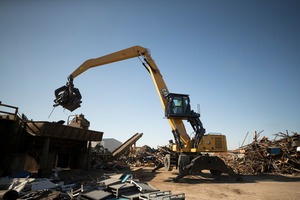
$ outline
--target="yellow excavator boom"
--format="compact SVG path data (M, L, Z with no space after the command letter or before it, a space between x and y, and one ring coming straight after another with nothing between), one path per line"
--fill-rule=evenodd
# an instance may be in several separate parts
M78 67L71 75L73 79L87 70L93 67L95 67L107 64L124 60L140 56L140 52L141 54L145 54L148 53L147 49L144 48L140 46L134 46L114 53L108 54L108 55L97 58L87 60Z
M70 75L73 79L92 67L96 67L107 64L124 60L129 59L135 57L143 56L147 61L146 65L151 75L157 91L159 97L163 107L164 111L166 110L166 105L167 101L164 95L169 93L168 89L158 68L152 58L149 52L146 48L139 46L135 46L116 52L97 58L87 60L82 64ZM177 130L184 144L187 144L190 139L186 131L183 121L180 119L168 119L173 131Z

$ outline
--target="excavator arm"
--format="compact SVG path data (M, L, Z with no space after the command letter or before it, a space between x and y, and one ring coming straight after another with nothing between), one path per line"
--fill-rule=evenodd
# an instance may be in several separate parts
M144 61L143 64L151 75L159 97L168 120L172 128L177 148L181 151L189 151L192 147L197 148L201 139L204 135L205 131L199 118L200 115L186 108L189 104L189 100L188 95L182 95L171 93L169 93L168 89L158 68L152 58L149 52L146 48L139 46L135 46L97 58L87 60L82 64L68 77L69 81L66 86L61 87L55 91L56 98L54 101L56 106L60 105L69 110L72 111L79 107L81 102L81 96L79 90L73 86L73 79L75 78L87 70L91 68L136 57L143 57ZM191 124L196 133L196 135L192 141L186 131L183 121L186 118ZM184 114L176 115L175 111L179 108L188 110ZM174 102L178 103L178 99L180 99L184 105L175 107ZM172 114L168 114L172 111Z
M148 54L148 50L140 46L133 46L135 47L128 48L111 54L97 58L87 60L78 67L70 76L72 76L73 79L81 74L87 70L93 67L95 67L107 64L124 60L128 59L142 55Z

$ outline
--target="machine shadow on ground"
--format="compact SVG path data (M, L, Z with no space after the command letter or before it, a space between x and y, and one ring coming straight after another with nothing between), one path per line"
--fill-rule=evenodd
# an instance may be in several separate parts
M230 176L226 174L222 174L221 176L215 177L213 176L209 173L203 173L200 175L189 175L184 177L178 181L178 183L197 184L205 183L208 184L210 183L215 184L220 183L235 184L240 183L238 184L248 183L269 182L267 181L278 182L298 182L300 181L300 177L299 176L295 177L293 176L279 175L268 174L264 175L243 175L241 176L243 180L239 181L238 181L233 177ZM173 182L173 179L179 174L174 172L173 172L171 177L168 179L163 182Z
M184 177L178 181L178 183L197 184L205 183L206 184L212 183L213 184L225 183L230 184L236 184L251 183L266 182L270 181L281 182L300 182L300 176L280 175L269 174L259 175L242 175L243 180L239 181L236 181L236 179L226 174L222 174L221 176L215 177L208 172L204 172L199 175L189 175ZM163 170L159 170L153 173L151 169L144 169L143 174L143 175L140 179L140 180L145 181L150 181L154 179L155 177L159 176L160 179L163 177L160 177L164 172L163 178L164 177L166 177L166 179L161 181L168 183L169 182L173 182L173 180L178 174L179 173L174 171L168 172Z

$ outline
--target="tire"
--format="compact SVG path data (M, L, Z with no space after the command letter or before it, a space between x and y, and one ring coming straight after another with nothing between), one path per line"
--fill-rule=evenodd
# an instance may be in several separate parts
M185 155L180 155L178 159L178 169L180 174L182 172L184 167L189 164L189 157Z
M164 166L167 171L171 171L172 169L171 164L170 160L171 162L170 154L167 154L164 158Z

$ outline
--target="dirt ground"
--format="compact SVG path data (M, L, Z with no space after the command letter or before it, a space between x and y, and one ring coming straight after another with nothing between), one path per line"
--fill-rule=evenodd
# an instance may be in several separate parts
M300 199L300 176L260 175L262 176L243 176L243 181L239 182L235 181L235 179L225 174L216 179L214 179L210 173L203 173L202 176L189 176L185 177L176 183L171 180L178 175L178 170L167 171L163 168L154 173L150 172L152 168L143 168L143 176L139 179L148 183L153 186L153 187L162 191L171 190L173 194L184 193L187 200L210 200L214 199L243 200L253 199L258 200L293 200Z

